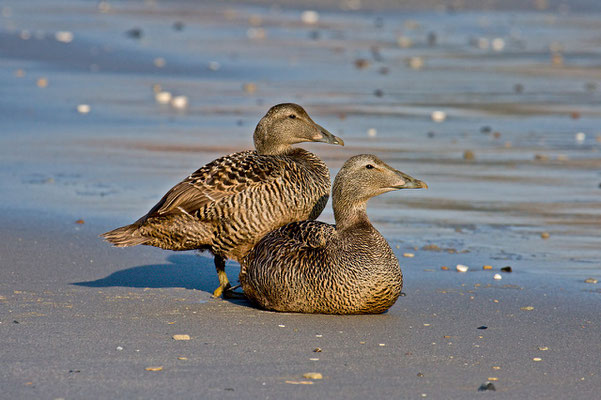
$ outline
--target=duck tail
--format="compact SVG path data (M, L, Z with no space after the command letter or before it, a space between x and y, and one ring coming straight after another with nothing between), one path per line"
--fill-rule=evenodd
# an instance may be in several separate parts
M114 245L116 247L125 247L134 246L138 245L145 244L151 239L143 236L138 232L139 225L135 223L133 224L127 225L110 231L102 234L101 233L100 237Z

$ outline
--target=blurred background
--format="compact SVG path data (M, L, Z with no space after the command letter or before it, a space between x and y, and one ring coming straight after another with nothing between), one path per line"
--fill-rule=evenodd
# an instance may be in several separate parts
M306 108L315 121L345 139L345 148L306 145L328 163L334 173L349 156L359 153L372 152L399 169L428 182L430 190L393 193L372 200L368 214L399 253L424 250L420 263L439 269L443 253L445 263L508 264L528 271L582 277L601 272L601 3L592 0L452 1L360 1L188 1L2 0L0 8L0 190L4 217L31 222L31 216L48 215L68 220L95 221L98 232L133 221L145 213L173 184L220 155L251 148L253 128L272 104L294 101ZM329 206L320 219L333 222Z

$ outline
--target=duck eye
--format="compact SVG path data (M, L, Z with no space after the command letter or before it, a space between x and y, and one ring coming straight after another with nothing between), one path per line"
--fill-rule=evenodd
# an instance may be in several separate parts
M371 164L367 164L366 167L368 169L372 169L375 167Z
M290 119L295 119L296 117L296 115L292 114L290 115L289 116Z

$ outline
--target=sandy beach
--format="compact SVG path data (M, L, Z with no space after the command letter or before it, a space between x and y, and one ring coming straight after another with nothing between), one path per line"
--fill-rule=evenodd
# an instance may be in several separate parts
M384 1L365 6L356 1L314 3L291 1L274 8L262 2L104 2L73 0L9 2L0 5L0 213L0 385L3 398L219 398L462 399L492 396L505 399L598 398L601 364L601 203L601 72L600 9L592 2L576 1L567 8L552 0L525 7L491 4L487 7L428 4L403 7ZM116 249L99 239L98 234L141 217L173 184L216 157L251 147L254 126L270 106L288 100L303 105L314 120L345 140L345 148L315 144L303 146L319 155L335 173L347 158L357 153L375 153L389 164L427 182L430 190L393 192L371 200L367 213L400 258L406 293L385 315L335 317L264 312L241 300L212 299L211 292L218 284L211 257L190 252L176 253L147 247ZM239 264L228 261L228 276L237 277ZM330 205L319 219L333 223ZM470 267L466 273L456 272L457 263ZM322 379L304 377L309 372L321 373ZM190 340L174 340L174 335L188 335Z

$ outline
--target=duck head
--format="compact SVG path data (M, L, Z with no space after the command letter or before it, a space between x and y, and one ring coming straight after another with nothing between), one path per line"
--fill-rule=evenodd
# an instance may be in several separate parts
M289 150L291 145L303 142L319 142L339 145L343 146L345 142L340 138L335 136L321 126L315 123L301 106L291 103L284 103L273 106L259 122L255 130L254 137L254 141L255 147L258 153L276 155L285 153Z
M426 183L418 179L412 177L391 167L374 155L364 154L355 156L347 160L335 178L333 190L333 202L340 201L345 204L349 205L352 203L364 203L372 197L391 191L403 189L409 189L428 188Z

